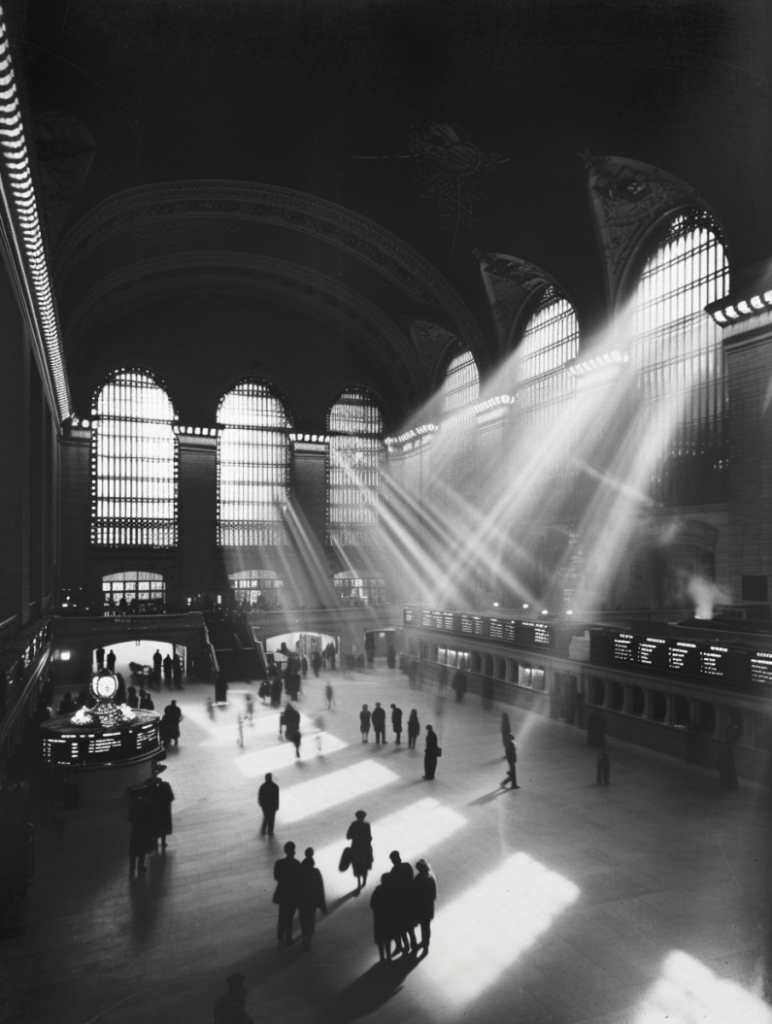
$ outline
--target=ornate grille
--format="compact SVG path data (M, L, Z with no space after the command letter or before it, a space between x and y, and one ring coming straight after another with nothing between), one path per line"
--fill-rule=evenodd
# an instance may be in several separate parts
M175 416L171 400L150 372L129 368L112 374L97 395L92 411L94 422L92 437L92 543L107 546L144 546L162 548L175 546L177 542L177 442L172 426Z
M218 412L218 423L222 426L218 441L218 543L223 546L280 546L288 544L283 511L289 499L290 480L289 443L288 434L291 422L282 402L265 382L245 380L222 399Z
M328 431L330 435L328 447L328 543L344 546L374 546L380 543L379 518L379 498L384 450L382 439L383 423L381 412L371 397L362 390L352 389L343 393L328 413Z
M467 351L454 357L448 367L443 387L443 414L447 415L472 402L477 401L479 390L479 373L472 354Z
M662 244L645 265L634 300L633 351L642 398L654 406L655 420L653 428L669 438L667 454L659 463L651 479L651 496L665 505L699 504L727 500L728 457L726 433L726 390L720 329L704 311L706 305L725 296L729 283L729 269L718 227L709 215L700 210L674 218Z

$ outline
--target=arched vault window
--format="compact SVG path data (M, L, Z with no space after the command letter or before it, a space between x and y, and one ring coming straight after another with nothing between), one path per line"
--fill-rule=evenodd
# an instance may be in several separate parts
M289 442L290 418L281 400L266 381L242 381L222 399L218 412L218 422L221 426L218 443L218 543L223 546L278 546L287 544L284 510L289 498Z
M92 542L99 545L126 546L171 547L177 544L177 482L176 437L172 426L176 416L168 395L152 374L144 370L126 369L113 372L97 394L92 411L94 419L92 439Z
M379 496L384 449L383 442L383 420L380 410L370 395L362 389L351 388L345 391L331 408L328 417L328 542L333 545L352 546L375 545L379 543Z
M645 265L633 301L633 352L642 399L653 407L654 421L649 428L660 433L668 448L651 478L651 497L667 506L725 501L727 482L726 401L720 329L705 311L706 305L725 296L729 283L729 270L718 226L705 211L695 210L675 216L658 248Z
M447 415L472 402L477 400L479 392L479 375L477 366L472 355L468 350L454 357L448 366L443 386L442 414Z

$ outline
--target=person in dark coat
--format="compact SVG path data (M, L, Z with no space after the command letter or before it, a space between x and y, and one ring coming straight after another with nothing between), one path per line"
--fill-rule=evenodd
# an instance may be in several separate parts
M359 810L355 814L355 821L351 823L345 837L351 841L351 861L352 869L357 879L357 893L366 883L368 873L373 863L372 838L370 825L365 821L366 811Z
M408 743L409 749L414 749L416 746L417 739L420 734L420 725L416 710L411 710L408 720L407 727Z
M277 884L272 901L279 906L279 912L277 930L277 937L280 942L291 945L293 940L292 935L293 920L298 904L300 877L300 865L295 858L295 845L292 841L284 845L285 858L276 861L274 869L274 878Z
M514 736L510 733L505 746L505 755L509 768L508 774L502 783L502 787L506 788L507 782L511 783L511 788L514 789L520 788L517 782L516 766L517 760L517 754Z
M322 657L319 651L315 650L312 654L311 661L311 666L315 676L318 677L322 666Z
M129 843L130 877L134 875L135 867L140 874L146 872L145 861L145 856L154 851L156 843L155 834L155 817L154 810L148 795L143 791L133 797L129 807L128 820L131 825L131 830Z
M301 671L302 677L304 680L307 676L309 667L309 663L307 658L304 654L301 659Z
M127 695L126 702L128 706L135 709L139 707L139 698L135 687L130 685L127 689Z
M330 709L332 708L334 701L334 694L332 685L328 683L325 687L325 697L327 704L327 708Z
M155 849L158 849L158 840L160 839L162 852L166 850L167 842L167 836L172 834L172 819L171 806L174 799L174 795L171 785L162 779L155 777L148 787L148 798L154 811L155 831Z
M116 660L117 660L114 650L111 649L107 654L106 659L106 664L108 671L115 673Z
M253 1018L248 1015L244 1009L244 1005L248 992L244 984L245 974L234 974L225 979L229 990L217 999L214 1009L214 1024L253 1024Z
M169 742L173 742L175 746L178 746L180 735L180 723L182 719L182 713L175 700L171 700L170 704L165 707L162 721L165 735Z
M276 813L279 808L279 786L273 781L272 773L266 773L264 783L259 787L257 801L263 813L263 821L261 827L261 834L272 836L274 832L275 819Z
M300 724L300 714L291 702L288 701L280 718L280 736L282 726L287 739L294 742L294 735L299 732Z
M64 696L59 705L58 712L59 715L65 715L74 713L77 709L77 707L71 696L71 693L67 692Z
M371 722L371 713L368 709L367 704L364 704L360 713L360 729L363 743L368 742Z
M434 907L437 896L437 890L436 879L429 864L422 858L416 864L416 873L412 883L412 902L415 923L421 926L421 945L425 956L428 952L431 935L431 922L434 917Z
M103 647L99 647L96 651L96 661L97 669L101 671L104 667L105 655L105 650Z
M401 709L394 704L391 704L391 718L393 731L396 737L395 744L401 745L402 721L403 714Z
M298 909L304 949L309 950L311 946L311 940L315 930L316 909L320 909L323 913L327 913L323 879L320 871L315 865L313 848L308 847L305 851L305 858L300 866Z
M414 930L412 893L413 871L411 864L401 861L401 856L398 851L391 851L390 858L393 865L390 874L393 881L392 897L393 901L394 927L394 938L397 945L397 950L406 954L416 949L416 942Z
M154 703L149 693L143 689L140 689L139 700L139 708L145 710L154 710Z
M281 677L279 675L275 675L272 680L271 685L271 706L278 708L280 705L283 686Z
M162 665L163 667L163 675L165 684L168 690L173 688L172 682L173 676L173 661L170 655L167 654L163 659Z
M377 701L372 713L372 723L375 733L375 743L386 743L385 732L386 714L380 703Z
M734 754L732 746L729 740L726 740L720 750L718 756L718 764L720 783L720 787L726 789L738 789L738 780Z
M153 656L153 676L156 681L160 681L162 672L163 661L163 657L158 649L157 649Z
M386 873L381 876L381 883L375 888L371 897L370 904L373 915L374 940L378 947L380 960L383 963L391 960L391 943L394 937L394 914L393 879L390 873Z
M456 702L462 702L467 690L467 678L466 673L459 669L454 674L452 685L455 695Z
M599 754L597 761L596 776L596 780L597 784L601 784L608 785L610 781L610 760L606 750L602 749Z
M182 689L181 683L182 679L182 663L180 657L175 653L173 657L173 670L172 670L174 685L175 689Z
M437 763L439 756L439 745L437 737L431 725L426 725L426 741L424 762L425 770L424 779L431 780L435 778Z

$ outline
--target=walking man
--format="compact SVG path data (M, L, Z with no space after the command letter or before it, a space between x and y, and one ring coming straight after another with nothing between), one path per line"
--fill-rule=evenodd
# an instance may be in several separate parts
M506 788L507 782L511 782L511 788L514 789L520 788L517 782L516 770L517 754L514 740L514 736L510 733L505 745L505 755L509 768L507 776L502 783L502 787Z
M385 728L386 714L380 703L377 701L372 713L372 723L375 733L375 743L386 743L385 736Z
M426 725L426 741L424 762L425 770L424 779L432 781L435 777L437 762L440 755L440 750L437 737L431 725Z
M257 801L263 813L263 820L260 834L273 836L276 813L279 807L279 786L272 780L272 773L266 773L264 784L259 787Z
M277 861L274 868L274 878L277 884L273 899L274 904L278 904L279 910L277 933L278 942L291 945L293 940L292 931L294 916L297 909L300 890L300 864L295 858L295 843L287 842L284 846L285 857Z
M391 704L392 713L391 716L393 730L396 737L395 741L397 745L401 745L402 719L403 711L394 704Z

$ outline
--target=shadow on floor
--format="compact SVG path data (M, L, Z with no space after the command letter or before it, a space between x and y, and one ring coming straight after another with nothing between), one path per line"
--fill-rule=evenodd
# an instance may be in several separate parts
M494 791L469 802L466 806L470 807L473 806L481 806L491 802L505 793L509 791L509 790L499 787Z
M405 979L418 963L418 958L411 955L386 963L377 963L364 974L341 992L332 997L318 1018L318 1024L346 1024L373 1013L386 1003L401 989Z

